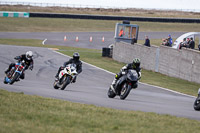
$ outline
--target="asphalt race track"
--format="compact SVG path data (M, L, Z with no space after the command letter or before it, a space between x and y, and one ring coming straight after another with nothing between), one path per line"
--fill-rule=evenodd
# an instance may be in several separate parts
M56 45L69 46L85 48L96 49L102 49L102 47L108 47L109 45L114 43L114 32L0 32L0 39L3 38L22 39L38 39L43 40L47 39L48 40L44 43L47 44ZM139 32L139 36L138 38L139 40L143 40L145 39L145 35L148 35L150 39L159 39L166 38L169 34L173 37L171 38L176 38L185 33L183 32ZM66 36L67 41L64 41L64 36ZM79 40L78 42L75 41L77 36ZM90 42L90 37L92 37L92 42ZM102 42L102 38L104 37L104 42Z
M125 100L121 100L117 97L113 99L107 98L107 90L113 79L114 75L105 71L99 69L90 65L83 63L83 72L79 75L75 84L71 84L63 91L59 90L55 90L53 87L54 77L60 65L65 61L69 59L69 57L60 54L52 50L45 48L28 47L16 46L12 46L0 45L0 88L5 89L9 91L20 92L24 92L25 94L42 96L65 100L75 102L89 104L93 104L97 106L101 106L118 109L125 110L135 110L147 112L155 112L161 114L166 114L193 119L200 120L200 112L195 111L193 108L193 104L195 97L186 96L168 91L155 87L143 84L139 84L139 87L136 89L131 91L130 95ZM15 62L13 58L17 55L24 53L29 50L32 50L34 53L34 60L35 62L33 71L27 70L26 73L25 79L15 83L12 85L7 85L3 83L4 75L4 71L8 66L11 62Z

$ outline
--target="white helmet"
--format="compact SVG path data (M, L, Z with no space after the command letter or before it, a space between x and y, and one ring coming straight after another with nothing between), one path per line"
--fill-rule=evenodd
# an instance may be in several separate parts
M26 58L29 60L31 60L33 55L32 51L27 51L26 54Z

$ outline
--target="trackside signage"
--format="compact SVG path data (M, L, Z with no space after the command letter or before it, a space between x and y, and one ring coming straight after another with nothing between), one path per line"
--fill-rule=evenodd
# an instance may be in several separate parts
M27 12L10 12L4 11L0 11L0 17L16 17L16 18L20 17L25 18L29 18L29 13Z

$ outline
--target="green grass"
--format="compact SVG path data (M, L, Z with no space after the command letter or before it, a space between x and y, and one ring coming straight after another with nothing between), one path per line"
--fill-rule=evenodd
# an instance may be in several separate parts
M146 133L148 132L153 133L197 133L200 129L200 122L199 121L167 115L161 115L154 113L145 113L137 111L124 111L101 107L99 107L92 105L88 105L53 99L49 98L45 98L37 96L24 95L23 93L19 93L9 92L4 90L0 90L0 128L0 133L37 133L35 132L44 133L97 133L95 132L102 133L131 133L129 132Z
M74 19L65 19L53 18L55 19L49 18L2 18L1 16L0 21L0 32L63 32L88 31L115 31L115 24L118 22L122 22L120 21L116 21L98 20L94 20ZM140 31L151 31L172 32L190 32L200 31L200 24L194 23L190 24L182 23L165 23L145 22L139 22L135 21L130 23L134 24L138 24L140 28Z
M46 45L42 45L42 41L40 40L19 39L18 39L0 39L0 44L19 45L31 46L44 47L57 48L62 50L58 51L60 52L67 55L72 56L75 51L79 52L81 56L81 60L107 70L114 73L118 73L120 71L121 67L125 65L124 63L117 62L110 58L106 58L101 56L101 50L90 49L80 48L61 46ZM146 70L142 69L142 75L141 82L147 83L153 85L159 86L187 94L196 96L200 84L195 83L186 81L181 79L170 77L167 76L162 74Z
M23 46L39 46L37 47L43 46L42 43L42 40L34 39L0 39L0 44L14 45ZM45 44L44 46L45 47Z

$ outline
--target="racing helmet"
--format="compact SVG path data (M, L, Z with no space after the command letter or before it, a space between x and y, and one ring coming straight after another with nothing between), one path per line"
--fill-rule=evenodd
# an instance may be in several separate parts
M73 59L76 61L78 61L80 57L79 53L77 52L76 51L73 55Z
M140 59L139 58L135 58L133 61L133 68L137 68L140 67Z
M29 60L31 60L33 55L32 51L27 51L26 54L26 58Z

